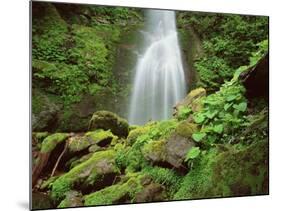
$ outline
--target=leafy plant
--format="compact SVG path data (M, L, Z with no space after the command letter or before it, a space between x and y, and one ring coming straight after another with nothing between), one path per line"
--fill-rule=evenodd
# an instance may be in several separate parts
M200 142L206 135L206 133L198 132L196 134L195 132L192 136L192 137L196 142Z
M199 147L192 147L188 152L186 155L185 160L186 163L188 160L197 158L200 154L201 151Z

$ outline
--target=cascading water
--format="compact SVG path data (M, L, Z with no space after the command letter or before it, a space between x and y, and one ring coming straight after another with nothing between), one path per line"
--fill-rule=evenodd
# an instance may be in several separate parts
M147 31L143 33L145 38L146 46L144 53L138 60L136 68L136 73L133 86L133 92L131 98L129 116L129 120L130 124L143 124L150 120L162 120L171 117L172 113L173 107L179 100L183 98L186 92L186 83L177 34L175 19L175 13L172 11L150 10L147 15L148 19L148 27Z

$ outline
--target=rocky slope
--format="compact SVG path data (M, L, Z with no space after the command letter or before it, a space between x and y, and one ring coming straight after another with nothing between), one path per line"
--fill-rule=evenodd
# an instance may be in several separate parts
M165 121L155 122L149 122L143 126L129 126L126 120L109 111L99 111L94 113L90 122L88 131L79 133L59 133L33 132L33 208L45 208L86 206L175 200L203 198L268 194L268 108L265 104L253 110L252 99L245 97L246 90L241 82L241 69L236 74L231 81L225 83L218 92L207 96L203 87L191 91L184 100L175 107L174 118ZM242 73L251 73L264 60L262 59L253 66L249 65Z

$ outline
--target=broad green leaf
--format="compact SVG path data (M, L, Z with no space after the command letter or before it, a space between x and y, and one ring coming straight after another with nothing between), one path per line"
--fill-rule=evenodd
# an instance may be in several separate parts
M227 111L229 107L233 106L232 105L232 103L226 103L224 106L224 110Z
M200 123L201 123L205 120L205 116L201 114L199 114L193 117L193 118L195 122L199 124Z
M243 102L239 104L235 104L233 107L238 110L242 112L246 111L247 107L247 103L245 102Z
M186 156L185 161L188 161L189 159L193 159L199 156L199 155L201 151L199 147L192 147L188 152Z
M214 112L209 111L207 113L206 111L206 116L210 119L211 119L219 112L217 111L212 111Z
M202 133L198 132L196 134L195 132L192 136L192 137L196 142L200 142L206 135L206 133Z
M228 102L232 101L237 98L237 95L230 95L226 97L226 99Z
M220 125L216 125L213 127L213 131L220 134L223 132L223 124L218 124Z

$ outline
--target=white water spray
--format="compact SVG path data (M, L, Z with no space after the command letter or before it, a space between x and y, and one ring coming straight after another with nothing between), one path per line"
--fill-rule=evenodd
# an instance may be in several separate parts
M146 42L146 47L143 55L138 60L133 87L133 93L131 98L129 116L129 120L130 124L143 124L150 120L159 120L168 119L172 114L173 107L179 100L183 98L186 92L186 84L177 33L175 19L175 13L172 11L150 10L148 13L148 28L146 32L143 32Z

